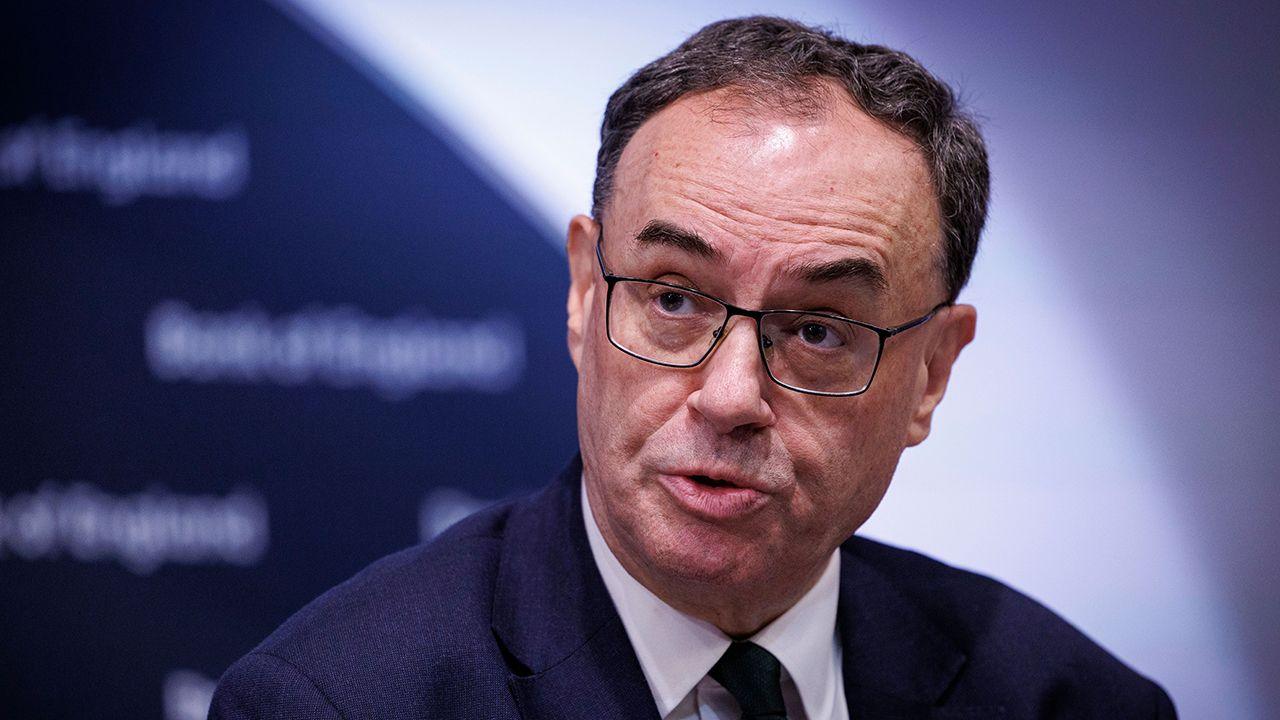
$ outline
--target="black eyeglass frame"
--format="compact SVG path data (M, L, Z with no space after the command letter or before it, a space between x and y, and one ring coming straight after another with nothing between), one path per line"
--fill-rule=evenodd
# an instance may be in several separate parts
M954 305L952 301L942 301L924 315L895 327L886 328L827 312L784 309L753 310L742 308L709 294L677 284L644 278L615 275L606 269L602 254L603 232L602 227L596 246L596 255L603 278L607 284L606 305L606 335L613 346L627 355L649 363L665 367L688 369L700 365L714 352L723 339L727 325L733 316L743 316L754 320L756 326L757 344L766 373L775 384L798 393L827 397L852 397L866 392L874 380L888 339L923 324L933 318L939 310ZM862 388L847 392L831 392L806 389L791 385L778 379L773 373L765 353L767 337L763 334L762 321L765 315L803 315L841 321L873 331L878 336L879 342L871 374ZM615 285L622 281L643 283L670 288L701 297L718 304L727 310L721 326L712 334L715 340L701 357L692 363L682 364L663 362L639 354L623 346L613 338L611 326L612 297Z

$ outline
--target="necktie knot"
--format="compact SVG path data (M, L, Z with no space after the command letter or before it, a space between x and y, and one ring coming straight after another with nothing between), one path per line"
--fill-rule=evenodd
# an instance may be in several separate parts
M777 658L764 648L751 642L740 642L734 641L708 674L724 687L737 701L742 711L742 720L785 720L786 712L781 689L781 665Z

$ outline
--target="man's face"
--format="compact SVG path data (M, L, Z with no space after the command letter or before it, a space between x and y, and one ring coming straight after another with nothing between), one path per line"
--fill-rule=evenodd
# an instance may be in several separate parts
M972 308L948 308L924 325L889 340L871 389L857 397L822 397L801 394L772 383L763 366L753 321L733 317L716 351L696 369L670 369L634 359L609 344L605 323L606 288L594 255L599 226L581 215L571 225L570 349L579 371L578 420L587 489L601 532L629 571L654 590L668 585L699 593L811 583L833 549L863 523L883 497L903 447L923 441L954 357L973 332ZM806 120L747 106L732 90L684 97L644 123L624 149L604 218L604 262L614 274L666 281L691 287L745 308L823 310L888 328L916 318L945 298L939 272L940 216L925 161L916 147L834 94L827 112ZM655 222L703 240L713 254L641 230ZM884 286L871 281L868 266L879 270ZM812 268L833 269L815 279Z

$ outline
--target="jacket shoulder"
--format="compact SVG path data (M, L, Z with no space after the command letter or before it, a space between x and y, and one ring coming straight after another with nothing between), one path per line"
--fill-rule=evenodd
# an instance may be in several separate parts
M304 606L222 676L215 694L213 717L274 717L273 704L309 709L298 717L327 716L317 709L326 706L342 717L418 715L423 708L481 707L507 695L505 665L490 633L492 596L508 516L515 503L504 503L466 518L430 542L386 556Z
M948 696L961 704L1002 704L1010 716L1113 718L1144 717L1175 717L1169 696L1157 684L1135 671L1063 618L1035 600L988 576L957 568L925 555L856 536L841 546L846 558L865 565L889 582L965 655L965 663Z

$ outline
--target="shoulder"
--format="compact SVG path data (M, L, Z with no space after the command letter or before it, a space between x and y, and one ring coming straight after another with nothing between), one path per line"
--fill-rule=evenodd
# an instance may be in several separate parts
M865 538L855 537L842 545L845 560L850 558L887 580L894 590L906 597L963 649L979 647L1004 635L1016 634L1029 640L1037 639L1049 648L1078 648L1092 650L1098 646L1071 625L1040 603L988 576L955 567L920 553Z
M950 693L956 700L978 704L998 702L1013 716L1088 717L1173 717L1173 706L1162 688L1131 668L1044 605L990 577L954 567L930 557L857 536L843 544L844 560L859 563L885 579L966 657Z
M408 714L422 708L450 707L505 695L504 665L490 634L492 593L508 518L514 503L506 503L472 515L430 542L385 557L306 605L221 677L215 697L213 717L276 717L275 704L302 712L296 717L354 716L347 708L363 708L355 716ZM441 698L423 697L423 693L445 695Z

